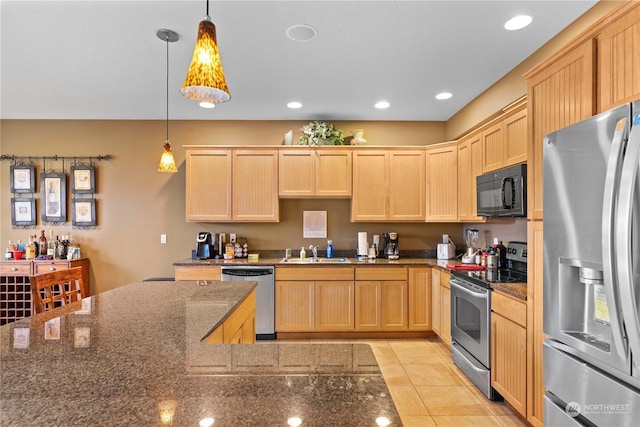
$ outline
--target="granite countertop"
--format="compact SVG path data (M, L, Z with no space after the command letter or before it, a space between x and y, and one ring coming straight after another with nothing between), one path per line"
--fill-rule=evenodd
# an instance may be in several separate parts
M168 282L136 282L71 304L60 313L45 313L0 326L0 411L3 425L124 425L149 426L162 425L158 405L167 404L174 407L173 426L196 426L202 418L213 417L217 426L287 425L288 417L301 417L303 425L375 425L375 418L382 416L389 418L392 426L402 424L370 347L364 344L297 344L270 342L251 345L206 345L201 340L256 287L254 282L186 281Z
M250 262L245 258L237 258L229 260L218 259L196 260L189 258L174 262L172 266L208 266L206 265L219 266L248 265L265 265L283 267L308 267L329 266L334 267L338 266L347 267L370 266L385 266L394 265L403 266L422 265L439 267L446 270L446 263L457 264L461 262L454 260L441 260L433 258L400 258L396 260L390 260L383 258L376 258L372 260L365 260L361 261L356 258L344 258L347 262L316 263L310 262L303 263L293 262L290 263L282 262L283 258L266 258L260 257L258 261L254 262ZM335 257L336 261L342 257Z
M502 293L523 301L527 300L527 283L491 283L491 287L492 291Z

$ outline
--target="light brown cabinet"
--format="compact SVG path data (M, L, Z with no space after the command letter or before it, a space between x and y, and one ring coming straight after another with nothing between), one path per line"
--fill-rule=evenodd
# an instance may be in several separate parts
M263 222L277 222L279 218L278 187L278 153L276 149L244 149L226 148L216 149L194 146L186 146L186 221L226 222L230 221Z
M527 161L527 115L526 104L524 100L520 100L504 109L505 113L492 124L482 131L483 156L483 173L494 171L506 167Z
M354 329L354 269L344 267L285 267L276 269L276 332L297 332L350 331Z
M450 291L450 287L449 283L450 275L448 271L433 268L431 278L432 300L432 329L440 338L445 344L449 345L451 341L451 314Z
M374 149L360 148L353 151L353 190L351 216L351 221L425 221L425 177L424 150L418 149Z
M441 328L442 324L442 313L441 306L442 302L441 297L441 286L440 284L441 270L436 268L432 268L431 279L432 301L432 328L433 332L440 336L442 332Z
M279 196L285 198L306 198L313 197L336 198L350 197L352 193L352 150L347 147L335 148L321 147L303 148L297 149L291 148L279 150Z
M528 226L528 233L527 237L528 249L527 302L527 418L533 425L542 426L543 418L543 398L544 394L543 373L543 344L545 338L543 328L543 221L529 221Z
M378 331L399 331L408 330L408 271L406 267L358 267L355 271L355 285L356 289L355 306L355 327L357 331L373 330Z
M595 77L594 73L595 45L593 40L589 39L546 66L537 67L524 75L528 80L528 109L530 129L529 133L527 161L528 197L528 219L543 220L542 167L543 138L546 134L592 116L594 112L594 95Z
M175 280L221 280L221 267L214 265L192 265L190 266L174 266L174 272Z
M458 155L457 159L458 163L457 169L458 177L458 221L471 222L485 222L486 218L477 216L477 206L476 177L483 173L482 141L481 132L476 132L463 137L458 144Z
M491 332L491 384L521 415L526 416L527 377L527 356L526 303L496 292L492 292Z
M598 112L602 112L626 102L632 101L640 98L640 45L640 7L635 7L610 23L597 37L598 53L598 65L599 97Z
M408 270L409 281L408 279L408 298L409 308L408 306L409 319L408 324L409 330L414 330L427 331L431 330L431 281L432 267L410 267Z
M426 195L426 221L433 222L454 222L458 220L457 206L458 198L457 191L458 187L457 180L457 155L458 151L457 147L457 143L446 143L427 146L426 151L426 174L427 178Z
M208 344L251 344L255 343L255 312L256 294L255 289L228 317L205 341Z

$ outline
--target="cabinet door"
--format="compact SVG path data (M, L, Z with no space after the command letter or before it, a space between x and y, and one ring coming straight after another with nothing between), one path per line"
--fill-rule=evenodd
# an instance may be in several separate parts
M311 281L276 281L276 332L312 332L315 328L315 282Z
M234 149L233 156L233 221L277 222L279 218L278 187L278 150L251 149Z
M527 110L523 109L507 116L504 120L504 141L503 154L504 158L503 165L505 167L526 162L527 158Z
M589 39L543 69L537 69L525 76L528 80L528 112L530 125L527 157L528 191L528 218L542 220L543 216L542 175L543 136L549 133L592 116L594 112L594 59L595 45L593 40Z
M427 200L426 221L444 221L448 222L457 221L457 144L446 144L443 146L426 149Z
M316 304L315 325L317 331L350 331L354 329L354 281L317 281L315 287Z
M640 37L640 7L635 7L623 16L606 27L598 37L599 107L598 112L602 112L626 102L634 101L640 97Z
M526 385L527 365L526 342L526 329L496 313L491 313L491 384L521 415L526 416Z
M408 326L410 330L417 330L424 331L431 330L431 276L432 272L430 267L411 267L409 270L408 308L409 320Z
M425 221L425 166L425 154L424 150L394 150L389 152L389 215L388 219L394 221Z
M380 308L382 304L381 295L381 290L380 281L370 281L360 280L355 282L355 327L357 331L380 330L382 324Z
M279 149L279 197L310 197L315 195L315 153L313 150Z
M439 337L442 332L441 328L442 316L441 303L442 305L440 279L441 271L436 268L432 268L431 288L432 290L432 329Z
M475 184L472 188L471 153L471 149L468 138L467 140L466 138L458 142L457 166L458 180L458 220L464 221L471 217L474 214L472 204L471 196L472 190L475 194Z
M407 330L408 326L408 305L407 301L408 289L407 281L381 281L382 306L381 310L382 330L390 331L399 330Z
M230 221L232 217L231 185L232 177L232 151L228 149L187 149L186 154L186 221Z
M351 149L345 147L340 149L320 148L316 151L315 182L316 186L315 193L317 197L350 197L352 194L352 154Z
M528 351L527 374L527 420L534 425L541 426L543 421L543 398L544 394L543 373L543 359L542 351L544 339L543 323L543 221L529 221L528 226L528 232L527 239L529 247L528 251L527 300L527 347Z
M450 292L450 288L445 287L441 285L441 315L442 313L441 322L441 338L448 346L451 342L451 311Z
M351 221L383 221L388 218L389 206L388 194L389 184L389 157L387 151L379 150L370 150L366 149L363 151L358 150L353 153L353 192L351 210Z
M504 164L503 155L504 141L503 143L504 133L503 122L499 121L482 132L483 155L483 171L484 173L500 169Z

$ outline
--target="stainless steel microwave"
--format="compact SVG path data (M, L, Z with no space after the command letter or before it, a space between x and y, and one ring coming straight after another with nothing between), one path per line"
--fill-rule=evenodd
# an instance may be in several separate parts
M526 164L521 164L488 173L476 177L477 211L477 216L494 217L525 217L527 213L526 180L527 172L527 168Z

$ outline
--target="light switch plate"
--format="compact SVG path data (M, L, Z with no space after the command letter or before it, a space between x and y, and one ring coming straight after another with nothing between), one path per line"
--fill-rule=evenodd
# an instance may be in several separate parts
M167 242L167 235L165 234L161 234L160 239L160 243L162 244L166 244Z

